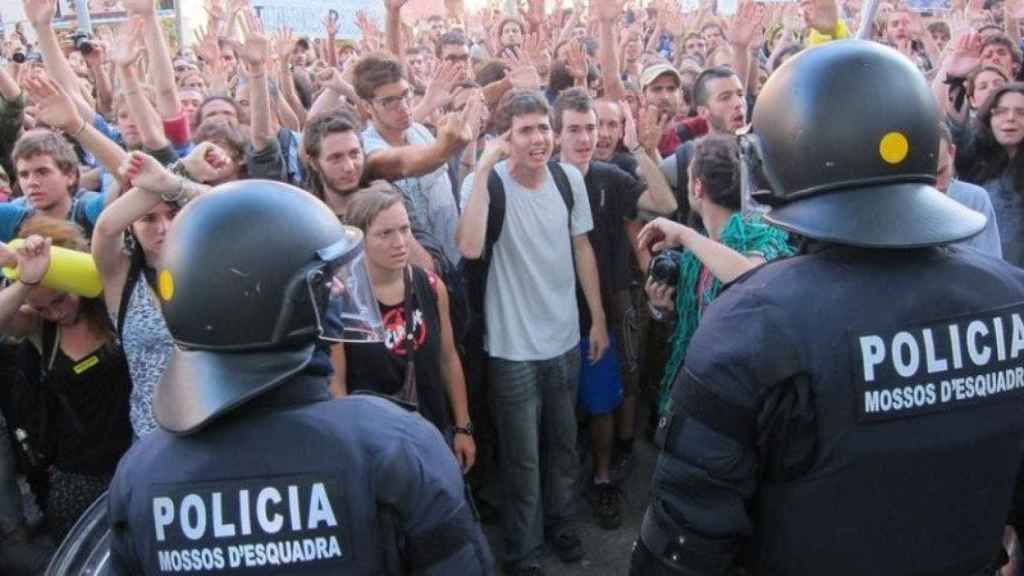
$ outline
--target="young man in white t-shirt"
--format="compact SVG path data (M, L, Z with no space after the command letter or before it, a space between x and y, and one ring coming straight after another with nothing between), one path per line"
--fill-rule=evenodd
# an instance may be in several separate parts
M492 169L500 176L506 194L503 228L492 250L484 304L490 386L499 441L504 494L502 515L507 573L538 574L540 553L546 538L564 563L581 559L583 546L570 520L578 468L575 409L580 357L577 348L580 339L575 290L578 277L592 318L589 355L592 362L604 354L608 346L606 322L600 295L596 261L587 233L593 226L587 192L581 172L569 164L560 164L572 188L573 203L571 216L547 164L552 153L553 137L546 100L540 92L512 91L503 98L495 120L501 136L489 142L473 174L467 177L462 190L464 208L458 224L457 243L464 258L479 259L485 248L490 195L486 182ZM540 454L545 453L543 469Z

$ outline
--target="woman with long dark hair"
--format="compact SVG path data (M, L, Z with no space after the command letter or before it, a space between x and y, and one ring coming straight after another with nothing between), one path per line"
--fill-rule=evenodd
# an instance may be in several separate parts
M963 167L965 179L983 187L988 191L996 215L1004 259L1018 266L1024 265L1024 163L1024 157L1019 153L1024 139L1024 83L1015 82L1003 85L994 90L983 105L974 123L971 149L965 153L974 160Z

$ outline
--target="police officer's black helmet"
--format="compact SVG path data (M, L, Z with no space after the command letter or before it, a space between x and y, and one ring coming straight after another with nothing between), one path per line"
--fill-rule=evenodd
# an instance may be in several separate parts
M174 433L188 433L302 370L310 362L319 330L317 309L323 309L327 291L311 289L310 279L323 276L319 273L329 264L322 256L327 249L334 257L362 247L359 231L342 226L331 210L309 193L287 184L260 180L246 180L223 185L189 203L178 216L165 242L163 262L156 281L164 318L177 347L154 394L154 415L161 426Z
M939 141L937 108L926 81L914 64L894 50L873 42L844 39L806 50L775 71L760 92L753 115L751 133L743 137L744 151L762 178L763 189L753 194L754 199L771 207L765 218L783 228L806 237L854 246L898 248L936 245L963 239L979 233L985 226L985 217L964 207L935 188Z

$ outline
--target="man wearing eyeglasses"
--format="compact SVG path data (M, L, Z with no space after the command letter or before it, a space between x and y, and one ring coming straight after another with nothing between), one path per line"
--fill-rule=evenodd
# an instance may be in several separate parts
M473 131L465 115L449 114L440 121L436 138L424 126L413 121L411 102L412 93L401 63L389 55L371 55L362 59L354 70L354 88L370 121L363 135L367 171L371 179L384 179L392 182L402 191L414 232L422 244L426 238L440 248L453 264L462 259L454 242L458 215L446 166L447 159L465 147L473 139Z

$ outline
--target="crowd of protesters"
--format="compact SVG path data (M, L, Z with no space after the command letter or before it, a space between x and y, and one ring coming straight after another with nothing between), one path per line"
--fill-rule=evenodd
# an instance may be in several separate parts
M769 260L793 255L800 240L763 222L744 194L736 133L746 127L761 85L792 56L819 43L853 37L861 27L861 0L804 0L798 4L740 2L735 15L720 15L709 2L685 13L676 2L603 0L557 8L532 0L517 14L438 3L437 15L417 21L402 16L404 0L386 0L383 23L356 11L360 39L338 38L338 12L325 14L321 35L303 38L286 29L268 31L245 0L206 0L208 22L187 40L169 37L152 0L123 0L130 19L80 39L53 26L57 0L23 0L26 22L4 36L0 69L0 242L23 241L0 250L0 264L20 271L0 292L0 332L5 337L0 378L0 573L34 573L108 483L124 450L157 426L150 404L174 346L157 302L163 240L187 200L220 184L254 178L282 181L317 197L365 236L367 266L386 329L384 342L322 345L313 364L336 397L369 390L415 405L440 431L468 476L483 513L501 524L504 569L511 574L544 574L538 559L547 545L563 562L578 562L589 548L576 527L581 520L621 530L624 479L632 468L634 438L647 434L663 405L703 312L727 283ZM938 188L990 219L984 233L966 242L971 248L1024 265L1024 160L1016 154L1024 135L1024 84L1019 83L1024 0L975 0L930 14L883 0L866 36L910 58L933 85L940 133ZM103 285L102 296L89 297L40 285L55 246L91 253ZM138 180L171 182L157 191L131 182ZM592 507L592 516L576 513L580 497ZM41 509L41 520L26 512L25 501ZM592 468L581 487L581 461Z

